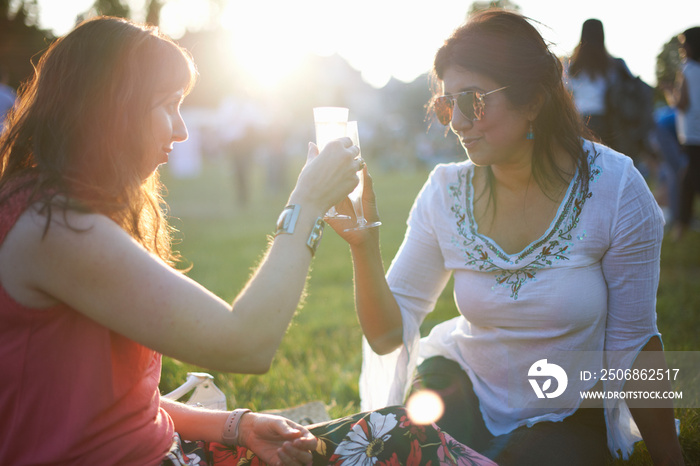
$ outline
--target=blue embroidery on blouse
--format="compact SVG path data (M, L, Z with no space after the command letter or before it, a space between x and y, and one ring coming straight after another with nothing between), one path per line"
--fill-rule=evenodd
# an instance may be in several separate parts
M589 188L589 184L583 183L583 178L578 171L560 214L545 236L515 256L508 256L489 238L476 233L477 226L472 211L472 190L471 181L465 168L459 173L457 181L447 187L454 202L451 209L457 221L456 225L459 236L452 239L453 244L465 252L465 265L481 272L493 273L495 280L494 289L498 286L510 287L510 297L514 300L518 300L518 294L524 284L536 280L536 275L539 270L551 266L557 261L569 260L569 256L573 248L572 233L577 226L585 203L592 195ZM589 156L589 183L595 183L601 174L601 169L595 162L599 154L594 151ZM502 267L494 262L494 256L513 267ZM586 232L582 231L575 237L582 241L586 236Z

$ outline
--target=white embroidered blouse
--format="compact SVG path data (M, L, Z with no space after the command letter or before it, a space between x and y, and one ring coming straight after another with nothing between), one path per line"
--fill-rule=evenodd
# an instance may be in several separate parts
M569 376L567 395L544 408L533 409L520 402L518 394L535 396L527 372L536 361L547 358L563 366L573 361L561 361L561 352L601 355L603 350L621 352L605 362L609 367L630 368L637 354L651 337L658 334L655 308L664 217L645 182L629 158L606 147L584 141L590 167L589 183L576 173L552 223L544 235L518 254L507 254L492 239L480 234L473 213L473 164L468 161L436 166L413 204L404 241L386 276L402 312L404 346L387 355L379 357L364 341L364 356L360 387L363 410L403 403L417 363L424 358L439 355L458 362L471 379L486 426L495 435L505 434L522 425L531 425L540 421L559 421L572 414L580 404L579 390L589 390L596 382ZM609 448L614 455L619 449L626 458L639 436L625 401L606 401L605 412ZM454 278L454 296L460 316L435 326L428 337L420 339L419 326L431 311L452 274Z

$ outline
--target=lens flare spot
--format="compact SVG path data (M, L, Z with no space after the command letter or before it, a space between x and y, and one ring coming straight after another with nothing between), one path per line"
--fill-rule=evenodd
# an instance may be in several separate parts
M425 425L433 423L440 419L444 411L444 405L441 399L435 392L428 390L424 390L415 393L410 396L407 402L406 407L408 416L413 423L420 425Z

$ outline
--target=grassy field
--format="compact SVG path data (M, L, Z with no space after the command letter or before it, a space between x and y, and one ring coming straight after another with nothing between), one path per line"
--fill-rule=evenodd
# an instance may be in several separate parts
M331 417L338 417L359 411L358 379L361 363L361 333L354 311L352 288L352 270L348 246L328 227L313 264L303 308L297 313L268 374L255 376L213 372L217 385L229 395L229 405L259 410L289 407L313 400L321 400L328 406ZM230 170L222 159L206 163L202 175L192 179L174 179L165 171L162 178L170 190L167 198L175 226L180 230L183 242L177 247L194 266L189 275L226 300L232 300L248 279L251 270L259 261L279 212L285 204L286 196L265 194L262 169L258 168L253 174L252 200L246 208L236 205ZM697 290L700 279L700 234L692 232L679 243L665 242L662 252L662 269L658 300L658 324L668 351L699 351L697 335L700 329L700 294ZM383 257L387 268L403 237L406 218L412 202L429 171L418 169L411 173L373 173L383 225L381 232ZM681 440L687 464L700 464L700 417L698 409L677 409L676 415L681 421ZM168 392L183 382L188 371L201 369L165 357L160 390ZM456 315L449 285L423 327L426 332L436 323ZM642 451L636 451L630 464L648 464ZM290 188L302 161L291 167L288 181Z

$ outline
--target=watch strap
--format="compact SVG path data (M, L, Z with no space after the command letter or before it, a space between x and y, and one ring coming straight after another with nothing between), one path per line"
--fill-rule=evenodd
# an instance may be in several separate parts
M238 446L239 428L241 420L243 415L252 411L249 409L235 409L228 415L222 435L223 444Z
M323 217L318 217L315 222L311 232L308 238L306 243L311 251L313 257L314 256L317 248L320 243L325 225Z

